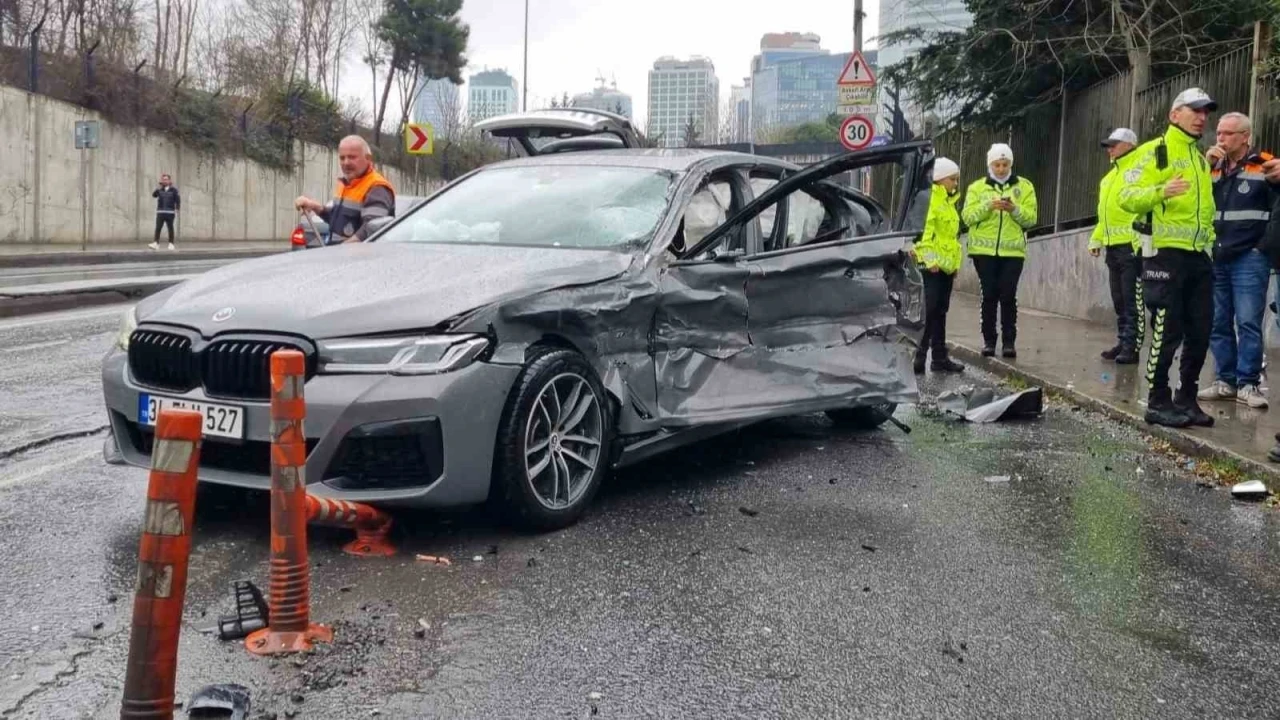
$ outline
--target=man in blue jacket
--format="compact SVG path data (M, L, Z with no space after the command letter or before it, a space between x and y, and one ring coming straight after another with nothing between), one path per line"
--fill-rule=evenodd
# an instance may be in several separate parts
M1214 313L1210 345L1215 361L1216 381L1198 394L1201 400L1232 400L1255 409L1267 408L1269 402L1259 389L1264 349L1262 331L1271 266L1261 246L1269 224L1275 186L1266 179L1264 166L1273 156L1252 146L1252 123L1245 114L1225 113L1218 122L1216 144L1205 153L1212 166L1216 241L1214 247Z

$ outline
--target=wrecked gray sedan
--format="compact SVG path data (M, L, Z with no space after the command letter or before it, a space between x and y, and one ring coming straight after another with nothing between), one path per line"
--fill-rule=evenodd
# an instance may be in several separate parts
M203 481L255 488L269 487L269 354L290 347L307 355L308 490L316 495L392 505L441 507L495 500L523 525L544 529L563 527L583 514L607 471L751 422L786 415L824 411L839 424L868 428L884 422L897 405L917 399L909 352L921 324L921 279L906 249L923 222L933 151L921 141L841 156L802 170L780 160L715 150L613 150L545 153L488 166L462 177L367 241L226 265L147 299L129 313L102 372L111 428L108 458L146 467L158 413L168 407L196 408L206 416L200 476ZM857 167L900 167L897 209L827 179Z

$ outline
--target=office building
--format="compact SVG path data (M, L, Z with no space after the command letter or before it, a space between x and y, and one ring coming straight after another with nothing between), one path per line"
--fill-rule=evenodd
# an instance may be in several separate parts
M713 144L719 142L719 83L713 63L707 58L696 56L686 60L665 56L658 59L649 73L648 104L649 115L646 135L650 138L661 137L663 147L680 147L686 144L687 128L692 121L697 144Z
M582 93L574 96L571 101L571 107L593 108L622 115L629 119L633 119L633 103L632 98L629 94L619 91L615 81L611 87L606 87L603 78L597 78L601 84L588 93Z
M472 123L500 115L516 112L520 109L520 95L516 79L503 70L486 70L470 76L468 84L468 116Z
M430 123L437 137L446 137L448 133L455 131L460 123L461 102L459 86L447 79L431 79L421 85L412 104L412 118L415 123Z
M761 51L752 61L750 113L750 133L755 142L769 142L778 131L811 122L822 122L837 109L838 97L837 81L851 53L834 54L820 46L820 36L812 33L772 33L764 35L759 46ZM863 56L874 69L877 63L877 50L864 50Z
M749 142L751 138L751 77L745 77L742 85L731 86L729 112L730 116L727 123L725 137L721 139L726 142L737 143Z

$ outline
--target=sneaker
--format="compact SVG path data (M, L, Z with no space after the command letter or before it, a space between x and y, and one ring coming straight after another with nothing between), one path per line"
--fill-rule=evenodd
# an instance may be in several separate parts
M157 242L153 242L148 245L149 249L154 250L158 250L159 248L158 244Z
M1214 382L1209 386L1201 390L1197 395L1197 399L1208 401L1217 401L1235 399L1238 397L1236 388L1228 383L1219 380Z
M964 371L964 365L948 358L939 361L935 360L931 365L932 372L953 373L959 373Z
M1251 408L1258 409L1264 409L1268 407L1268 402L1266 396L1262 394L1257 385L1243 385L1236 396L1237 403L1246 405Z
M175 244L171 242L169 243L168 244L168 250L171 251L175 251L176 249Z

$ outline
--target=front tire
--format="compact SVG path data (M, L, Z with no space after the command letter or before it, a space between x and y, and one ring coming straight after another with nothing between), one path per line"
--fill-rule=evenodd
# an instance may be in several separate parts
M545 531L560 529L576 523L593 499L608 468L613 427L606 394L594 371L582 356L570 350L546 347L537 349L509 394L496 440L494 484L502 511L510 521L528 530Z
M896 412L897 403L883 403L876 405L837 409L827 411L826 414L836 426L856 430L873 430L879 427L887 421L889 416Z

